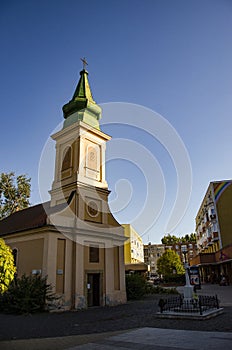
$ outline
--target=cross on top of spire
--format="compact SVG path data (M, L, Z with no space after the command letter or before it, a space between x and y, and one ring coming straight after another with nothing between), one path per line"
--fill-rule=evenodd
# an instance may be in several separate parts
M84 57L79 59L83 62L83 68L80 72L80 77L73 96L71 100L63 106L63 111L65 120L64 124L64 128L78 121L82 121L94 128L100 130L99 120L101 117L101 107L97 105L93 98L92 94L88 80L88 73L86 69L85 69L88 64L86 58Z
M82 64L83 62L83 68L85 71L86 66L88 65L87 61L85 57L83 57L82 59L81 57Z

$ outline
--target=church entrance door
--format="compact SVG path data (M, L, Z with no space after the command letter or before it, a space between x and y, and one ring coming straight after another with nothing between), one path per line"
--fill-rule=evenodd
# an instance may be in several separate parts
M88 273L87 276L87 297L88 307L96 306L100 306L100 273Z

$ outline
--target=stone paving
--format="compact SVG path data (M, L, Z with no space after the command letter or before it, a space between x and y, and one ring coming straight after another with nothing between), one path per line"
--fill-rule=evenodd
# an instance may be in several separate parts
M203 286L202 284L202 289L197 291L197 294L206 295L210 295L214 296L217 295L219 299L220 303L220 306L224 307L227 306L232 306L232 286L220 286L217 284L204 284ZM177 287L177 289L181 294L183 291L183 287Z
M224 348L228 350L232 348L232 333L221 333L217 332L212 334L211 332L171 330L152 328L143 328L132 331L119 335L107 338L102 341L98 341L94 343L89 343L69 348L69 350L90 350L94 349L105 350L123 349L127 350L131 349L138 350L144 349L149 350L157 349L168 350L174 349L209 350L216 350Z
M202 338L200 349L214 349L217 343L217 348L232 349L232 286L221 287L217 285L204 285L198 293L202 294L213 295L217 294L220 301L220 305L224 307L224 313L213 319L203 321L158 319L156 315L159 296L154 295L142 300L110 308L99 308L76 312L68 312L57 314L17 315L0 315L0 350L19 349L58 349L99 349L112 350L117 348L124 349L160 349L199 349L199 343Z

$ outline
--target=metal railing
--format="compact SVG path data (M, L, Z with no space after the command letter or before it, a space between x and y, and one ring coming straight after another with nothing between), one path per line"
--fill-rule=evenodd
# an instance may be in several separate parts
M161 313L170 311L168 312L185 313L192 313L196 314L198 313L201 315L205 312L212 309L219 309L219 302L217 296L218 295L212 296L206 296L200 295L195 297L190 300L185 300L182 294L181 296L176 297L160 299L159 302L160 311Z

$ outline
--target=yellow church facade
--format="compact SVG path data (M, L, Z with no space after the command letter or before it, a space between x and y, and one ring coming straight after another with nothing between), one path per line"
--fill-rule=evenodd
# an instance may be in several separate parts
M105 176L105 158L106 142L111 138L100 130L99 121L101 117L101 109L93 99L88 80L88 73L84 68L80 73L80 79L72 99L63 107L64 119L63 128L52 136L56 146L56 155L54 180L50 192L51 200L15 213L0 222L0 235L13 250L15 256L18 276L25 274L39 274L46 276L54 291L61 296L61 304L64 309L77 309L95 306L114 305L126 302L124 252L124 243L125 239L123 227L117 222L111 213L108 204L109 191Z

